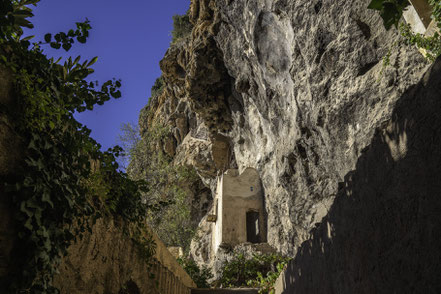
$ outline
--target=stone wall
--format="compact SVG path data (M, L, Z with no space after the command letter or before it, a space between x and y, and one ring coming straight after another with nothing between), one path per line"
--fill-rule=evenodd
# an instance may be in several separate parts
M211 255L213 259L220 246L227 247L233 247L242 243L250 242L248 232L249 224L247 218L247 213L251 212L255 212L257 225L254 231L256 239L254 243L261 243L266 242L265 209L263 201L263 193L259 175L255 169L251 168L247 168L240 175L238 170L234 169L229 169L218 178L218 182L215 201L212 213L218 217L212 225L212 248Z
M346 174L343 181L339 184L339 190L334 202L321 223L312 231L311 238L301 245L295 257L290 263L286 272L278 280L276 293L340 293L441 293L441 237L441 147L441 59L438 59L416 86L412 87L399 98L390 120L381 125L376 131L371 143L363 150L354 170Z
M60 269L60 274L55 277L54 284L65 294L99 293L112 294L160 293L181 294L190 293L190 288L197 287L188 275L177 262L159 238L153 233L156 246L156 252L152 267L150 268L134 243L121 229L121 225L110 219L99 219L93 227L92 234L88 234L70 247L68 256L64 258Z
M261 242L266 242L265 219L264 214L263 191L258 172L253 168L247 168L239 175L239 170L229 170L223 175L222 190L222 194L223 208L221 212L223 215L223 220L222 241L233 246L247 242L247 232L246 213L251 210L259 212L259 234Z

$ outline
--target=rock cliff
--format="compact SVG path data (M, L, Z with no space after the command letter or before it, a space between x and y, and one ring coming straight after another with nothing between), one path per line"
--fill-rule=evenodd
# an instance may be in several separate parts
M140 116L141 133L155 121L167 124L173 130L168 138L160 142L161 148L174 158L175 163L193 166L200 177L200 183L214 191L216 174L225 169L253 167L259 171L264 190L268 227L268 243L281 253L294 255L301 244L310 237L310 232L327 215L348 172L354 170L364 148L370 144L377 128L390 119L399 97L420 79L428 65L416 48L404 45L396 29L385 31L380 16L375 12L367 9L368 0L345 1L341 0L191 0L190 19L194 26L190 37L171 45L160 64L165 86L161 94L151 100ZM208 262L209 227L202 218L208 209L211 198L206 196L197 221L201 220L200 240L192 245L192 255L200 262ZM390 51L390 66L384 66L381 59Z
M438 214L441 209L441 183L439 179L441 175L441 114L441 59L438 59L417 85L410 88L401 96L397 102L391 119L377 129L371 142L363 151L357 162L355 169L347 174L328 213L317 227L312 230L310 239L302 243L295 257L290 263L285 273L278 280L276 294L315 293L439 293L441 289L441 280L438 274L441 270L441 256L440 249L441 219Z

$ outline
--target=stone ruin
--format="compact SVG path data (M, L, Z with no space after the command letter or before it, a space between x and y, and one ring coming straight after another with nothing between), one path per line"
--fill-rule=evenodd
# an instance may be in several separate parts
M212 255L216 255L219 247L232 247L244 243L265 243L267 240L266 232L267 233L263 190L258 172L253 168L246 168L240 175L238 169L228 169L225 173L218 177L217 184L217 188L212 214L206 219L212 222Z

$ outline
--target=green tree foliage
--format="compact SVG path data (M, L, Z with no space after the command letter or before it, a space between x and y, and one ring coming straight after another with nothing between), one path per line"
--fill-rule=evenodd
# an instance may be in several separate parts
M426 54L425 55L429 61L434 61L441 53L441 36L439 31L435 32L433 36L425 36L422 34L413 32L409 24L401 23L399 26L399 22L402 16L404 9L411 4L408 0L372 0L368 7L368 8L378 10L383 19L385 28L388 29L393 25L399 27L401 35L405 38L406 44L413 45L425 50ZM437 0L427 0L432 8L432 19L436 21L438 29L441 30L441 1Z
M173 31L171 32L172 36L172 44L175 43L180 40L185 38L191 33L193 26L191 22L190 23L189 12L188 10L187 13L183 15L174 15L173 18Z
M131 158L135 156L134 152L136 152L136 146L140 143L141 139L139 132L139 128L137 125L130 123L123 123L120 128L120 133L118 136L119 145L120 144L124 151L122 154L120 163L123 168L127 168Z
M162 93L164 86L164 80L162 76L160 76L160 77L156 79L154 84L151 89L151 96L154 97L159 96L160 93Z
M438 29L433 36L425 36L422 34L413 32L409 24L400 24L400 30L401 34L405 37L406 42L410 45L414 45L419 48L424 49L426 53L425 55L428 60L433 62L437 57L441 55L441 36L439 32L441 29L441 1L435 0L428 0L432 8L432 18L436 21Z
M211 272L208 268L204 266L201 268L197 265L195 261L189 258L178 258L177 260L178 262L184 269L192 279L194 281L198 288L210 288L210 286L208 282L212 277L213 279L213 274Z
M174 164L171 157L164 153L162 147L167 141L173 138L169 127L160 123L154 123L153 125L149 125L147 131L140 135L138 127L131 124L122 125L120 140L125 148L125 161L128 162L127 171L131 178L137 180L143 180L147 182L147 192L143 193L143 199L153 207L147 214L147 221L166 245L183 247L184 251L188 251L197 226L192 219L192 202L189 184L197 180L197 176L193 168ZM155 82L151 90L152 96L149 101L161 94L164 88L164 79L160 76ZM140 116L149 117L149 113L145 113Z
M84 79L94 70L89 67L98 59L80 62L80 57L67 59L63 65L44 55L41 49L45 42L29 43L30 37L23 38L22 26L33 27L28 18L33 16L29 5L40 2L36 0L20 0L14 1L0 0L0 66L12 74L16 100L13 106L0 109L3 115L14 118L14 131L21 139L26 148L23 166L17 174L2 179L4 196L12 200L18 236L14 250L14 268L0 283L2 293L58 293L52 285L52 278L62 257L71 243L89 229L92 221L104 213L122 218L130 227L131 234L146 258L151 257L155 249L151 238L143 233L145 213L149 206L142 200L141 191L147 191L141 182L130 180L127 175L119 171L116 159L122 150L118 145L105 152L100 151L100 145L90 137L90 130L75 120L72 113L84 111L111 99L120 97L120 81L110 80L99 86ZM87 22L77 24L77 30L56 34L55 41L46 36L50 46L68 51L75 40L84 43L91 25Z
M130 124L123 125L121 138L120 139L126 147L129 164L126 170L132 179L146 181L147 185L147 192L143 193L143 197L145 201L155 208L151 210L147 213L147 221L164 243L170 246L180 246L187 252L196 229L191 216L192 206L188 184L194 182L197 178L197 176L192 168L188 167L175 165L172 161L171 157L165 154L161 148L165 141L171 137L171 133L169 127L159 124L149 126L148 131L141 137L136 127Z
M259 293L265 293L272 294L276 293L274 287L277 280L281 273L285 270L287 264L287 260L283 262L279 263L276 266L276 270L267 272L266 276L264 276L261 272L257 272L257 277L256 279L247 281L247 285L252 287L259 288Z
M393 24L397 28L400 20L404 10L410 4L408 0L372 0L367 8L378 10L382 18L386 29L390 29Z
M224 287L237 287L246 286L261 287L261 293L271 293L272 288L277 278L286 265L289 260L290 259L277 254L254 254L251 258L247 258L243 253L236 253L232 259L225 263L221 270L221 278L216 282Z

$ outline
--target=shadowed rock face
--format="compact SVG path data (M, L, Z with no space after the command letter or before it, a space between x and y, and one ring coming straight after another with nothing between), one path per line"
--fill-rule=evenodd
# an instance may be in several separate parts
M379 14L367 9L370 0L296 0L192 0L190 15L195 28L187 41L172 46L161 63L166 89L161 96L152 100L148 119L141 117L140 121L161 120L175 129L174 141L175 162L190 164L198 171L202 182L214 192L215 188L215 177L220 168L237 168L241 171L248 167L254 167L261 176L268 219L268 243L280 252L294 256L299 245L310 237L310 232L329 211L346 174L355 168L363 149L370 144L377 128L390 119L398 100L407 89L418 82L428 65L416 48L405 46L396 30L385 31ZM193 244L192 256L200 263L208 263L209 230L202 219L199 242ZM230 157L228 166L223 155L217 159L216 139L220 133L232 150L224 153ZM391 47L390 67L382 67L382 59Z
M441 220L440 216L441 202L441 59L438 60L419 84L405 92L397 102L390 121L383 124L376 132L370 144L363 150L354 170L346 174L333 204L320 225L312 231L311 238L302 244L294 260L290 263L283 281L287 287L283 293L441 293L441 279L439 275L441 268Z

